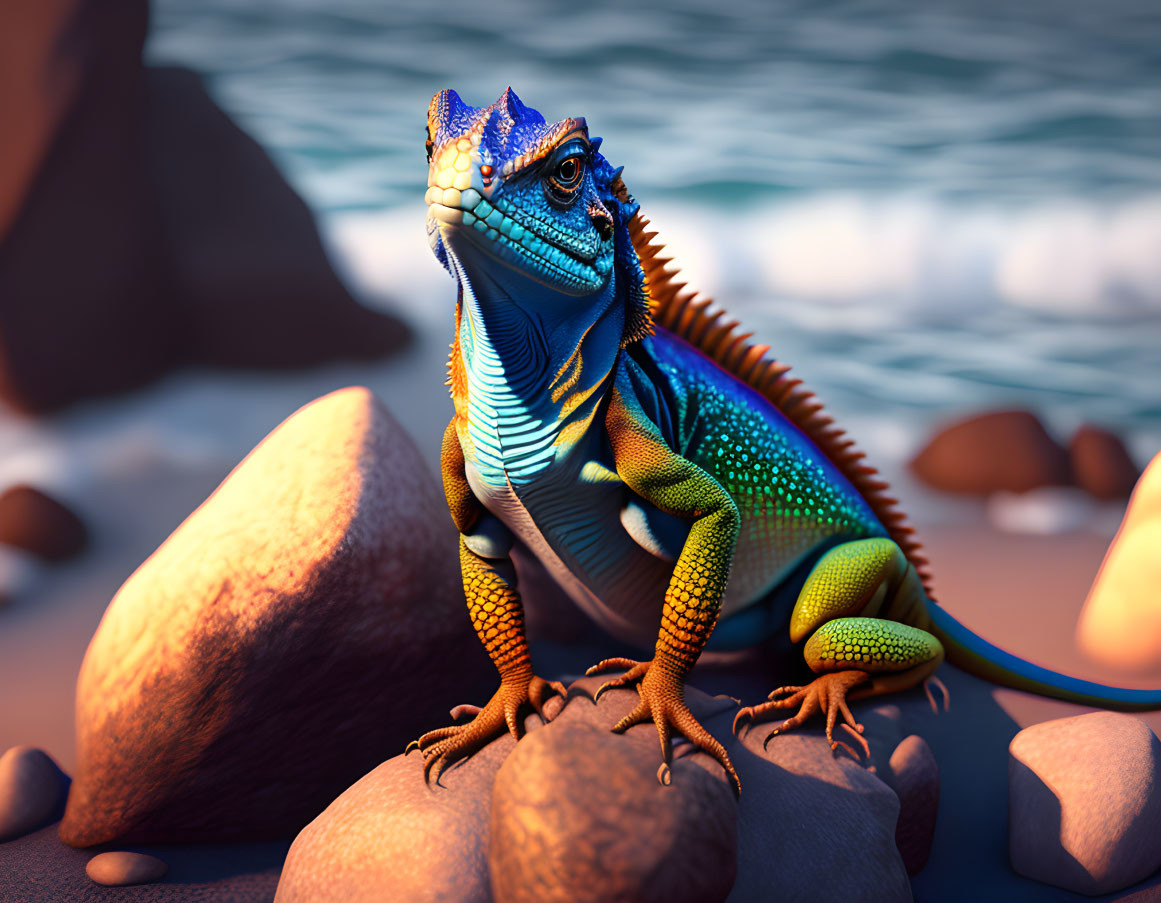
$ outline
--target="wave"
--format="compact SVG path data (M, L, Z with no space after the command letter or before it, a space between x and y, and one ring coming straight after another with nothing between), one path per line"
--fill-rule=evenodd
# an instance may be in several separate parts
M1161 313L1161 193L1124 201L1057 201L1024 207L955 205L935 199L823 193L788 199L736 212L667 203L648 207L649 216L692 286L722 299L794 298L824 312L836 306L853 309L925 311L945 317L972 317L985 308L1004 305L1066 316L1124 317ZM422 204L376 212L334 212L324 222L336 257L356 284L369 294L393 294L425 317L432 296L452 294L447 278L426 249Z

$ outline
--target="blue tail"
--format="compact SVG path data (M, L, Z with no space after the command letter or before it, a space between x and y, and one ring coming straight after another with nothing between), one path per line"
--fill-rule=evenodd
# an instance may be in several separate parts
M927 610L932 622L930 630L943 644L949 662L977 676L1005 686L1091 706L1131 711L1161 709L1161 690L1147 690L1113 687L1064 675L1030 663L989 643L970 631L936 604L928 602Z

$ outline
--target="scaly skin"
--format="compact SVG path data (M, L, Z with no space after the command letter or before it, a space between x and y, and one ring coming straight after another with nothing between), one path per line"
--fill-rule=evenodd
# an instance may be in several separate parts
M533 675L510 550L519 543L538 558L572 600L610 633L645 648L655 636L651 660L611 659L590 670L625 669L602 688L635 685L640 702L613 730L652 721L660 738L663 761L657 777L667 784L673 730L716 758L739 793L741 783L725 749L691 714L683 699L684 679L706 646L743 649L786 631L817 676L810 685L776 689L766 703L739 711L734 730L796 708L775 734L823 713L832 749L856 750L833 735L840 724L866 753L866 741L846 701L927 684L947 651L956 663L1009 685L1080 701L1129 708L1161 708L1161 694L1102 687L1041 669L985 644L940 610L927 595L909 532L871 474L779 365L690 300L660 263L629 193L581 118L548 123L509 91L487 108L470 108L450 89L434 96L428 115L428 234L433 252L460 285L448 379L456 413L444 437L442 467L449 510L461 534L461 564L470 618L500 675L500 688L484 708L462 707L474 720L428 732L418 742L429 778L507 730L518 737L522 708L540 710L546 694L564 690Z

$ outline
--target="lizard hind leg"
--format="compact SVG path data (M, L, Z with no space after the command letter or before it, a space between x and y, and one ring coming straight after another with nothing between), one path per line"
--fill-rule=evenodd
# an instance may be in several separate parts
M806 686L782 687L772 693L766 703L741 709L734 721L735 732L748 723L769 720L785 709L799 709L779 726L772 735L799 726L817 712L826 716L826 736L833 750L843 748L855 755L852 747L834 738L834 726L841 723L866 754L870 752L846 701L909 688L931 677L943 658L943 648L935 637L922 628L927 626L924 592L915 571L894 541L878 538L845 543L831 550L819 560L804 583L791 617L791 638L796 642L810 635L803 652L807 663L819 677Z

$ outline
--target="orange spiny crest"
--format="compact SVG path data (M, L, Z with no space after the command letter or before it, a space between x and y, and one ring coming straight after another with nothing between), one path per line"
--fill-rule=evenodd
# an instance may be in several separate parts
M739 380L759 392L804 433L854 486L914 567L929 598L933 598L927 559L916 553L922 546L910 536L914 532L897 506L897 500L884 494L888 484L874 477L878 470L860 463L865 456L843 430L832 428L833 419L821 413L824 406L808 391L800 388L801 380L786 375L791 367L767 356L770 346L750 344L751 333L736 334L739 324L720 309L710 310L712 299L699 297L696 292L688 291L670 257L661 256L664 245L656 241L657 231L646 231L651 222L638 211L627 229L646 276L654 322L698 348Z

